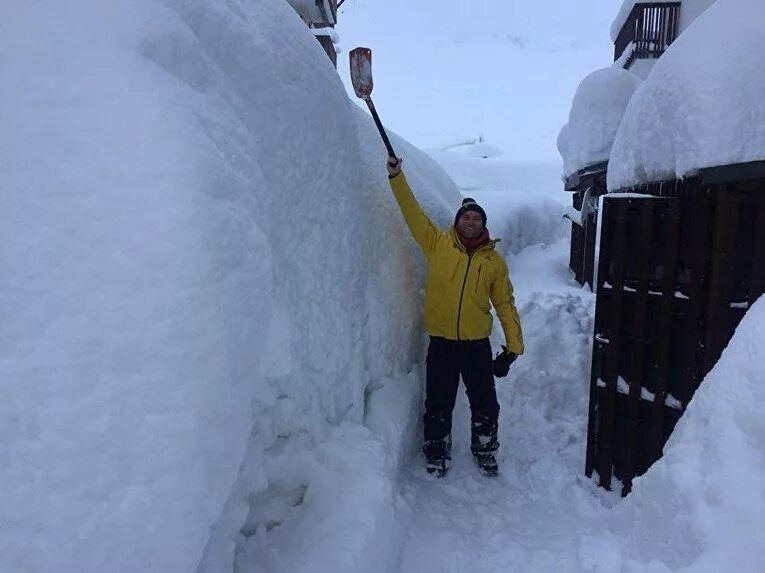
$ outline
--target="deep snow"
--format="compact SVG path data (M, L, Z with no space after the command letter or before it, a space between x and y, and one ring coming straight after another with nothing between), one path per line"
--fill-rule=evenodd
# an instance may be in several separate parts
M384 443L362 424L375 408L368 398L406 380L422 352L417 283L423 275L387 187L383 149L347 98L340 80L310 32L284 1L149 1L103 3L81 0L60 6L13 1L2 4L0 99L4 128L0 137L0 204L2 208L2 344L0 348L1 494L0 571L193 571L231 571L235 547L243 550L267 513L262 532L285 518L279 499L299 497L305 515L324 515L345 488L362 487L363 497L384 501L389 481L366 482L378 464L395 464L400 448L392 442L389 458L378 456ZM436 219L446 222L459 198L456 189L431 160L397 139L419 193ZM365 472L321 473L321 451L359 447ZM353 536L350 560L359 559L376 528L340 519L333 531Z

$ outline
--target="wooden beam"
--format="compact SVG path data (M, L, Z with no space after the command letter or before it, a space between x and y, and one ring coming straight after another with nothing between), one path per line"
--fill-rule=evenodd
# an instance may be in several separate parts
M765 179L765 161L754 161L750 162L700 169L698 172L703 184L708 185L713 185L725 183L746 181L758 179Z

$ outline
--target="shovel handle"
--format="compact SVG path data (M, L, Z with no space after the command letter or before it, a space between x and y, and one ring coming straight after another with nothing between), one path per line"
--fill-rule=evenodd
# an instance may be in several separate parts
M380 134L386 147L389 157L391 158L398 159L397 158L391 144L386 132L377 113L376 109L372 101L371 97L367 96L363 98L367 104Z

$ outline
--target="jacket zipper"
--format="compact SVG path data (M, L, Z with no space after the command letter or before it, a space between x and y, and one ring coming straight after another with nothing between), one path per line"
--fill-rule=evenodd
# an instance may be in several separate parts
M488 246L492 246L498 242L497 239L483 245L468 255L468 263L463 281L463 283L458 307L457 326L457 341L461 340L459 331L463 298L471 261L474 254L484 249ZM479 266L479 279L480 277L480 272L481 266ZM463 247L463 252L467 252Z
M473 255L469 254L468 258L468 262L464 278L460 297L458 309L457 324L457 341L461 340L460 335L460 325L461 311L464 293L465 288L469 271L471 261Z
M477 276L476 286L475 289L475 293L477 294L478 287L480 282L480 277L482 266L483 265L479 265Z

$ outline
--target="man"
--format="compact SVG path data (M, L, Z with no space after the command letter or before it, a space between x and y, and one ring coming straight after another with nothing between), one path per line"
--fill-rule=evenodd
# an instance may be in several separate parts
M456 214L454 225L446 231L439 229L421 209L402 173L400 159L388 158L388 169L391 188L413 237L425 254L428 265L425 301L425 325L430 337L426 366L426 391L423 450L427 459L427 471L440 478L447 472L451 458L451 437L452 415L461 374L471 406L471 450L481 470L488 475L497 475L498 467L494 453L499 446L497 432L499 408L494 383L494 375L501 377L507 375L510 365L524 350L521 328L506 263L494 247L498 241L490 239L484 210L472 199L465 199ZM492 328L490 300L499 318L507 341L502 353L493 361L489 338Z

